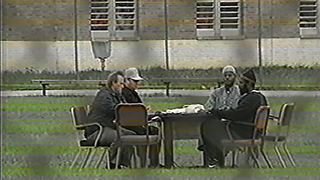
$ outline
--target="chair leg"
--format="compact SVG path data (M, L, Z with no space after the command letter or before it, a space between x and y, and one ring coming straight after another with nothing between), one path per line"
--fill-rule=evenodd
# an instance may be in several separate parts
M81 153L82 149L80 147L79 150L74 159L70 167L71 168L73 168L79 157Z
M260 152L262 155L269 168L273 168L271 163L269 159L264 151L263 147L264 149L263 145L261 148L260 146Z
M248 168L250 168L250 156L249 147L246 147L245 150L246 157L245 166Z
M121 151L121 147L119 146L117 149L116 163L116 167L114 168L118 169L120 158Z
M85 167L86 165L92 150L91 148L88 148L88 152L86 156L84 161L83 162L81 166L81 169Z
M288 157L291 164L295 167L296 165L293 158L286 145L286 143L283 143L283 148L285 152Z
M221 163L222 167L225 167L225 156L226 152L224 151L226 151L224 147L222 149L222 157L221 161L223 161Z
M149 163L149 160L148 162L150 155L150 145L148 145L146 146L147 150L146 148L145 162L145 168L147 168Z
M232 163L231 167L234 168L236 167L236 161L235 163L237 153L236 150L233 150L232 153Z
M280 162L283 168L286 168L287 167L284 161L278 148L276 144L274 147L274 151L275 151Z
M253 148L251 147L249 147L249 149L251 156L253 159L257 167L260 168L260 165L256 156L256 154Z
M97 169L100 165L107 151L108 150L104 148L104 149L101 156L96 165L96 167Z
M92 159L94 156L97 150L97 148L94 148L92 151L92 152L89 156L86 164L85 167L86 168L89 166L92 160Z
M134 162L135 168L141 168L142 166L142 160L141 159L142 157L139 158L138 151L138 147L136 146L134 146L134 152L133 156L134 158Z
M138 166L137 162L137 158L136 153L137 153L136 146L132 146L133 150L133 153L131 157L130 158L130 162L131 168L137 168Z
M109 149L110 151L109 147L107 150L106 148L106 159L107 163L106 161L107 165L107 168L110 169L111 169L110 166L110 153Z

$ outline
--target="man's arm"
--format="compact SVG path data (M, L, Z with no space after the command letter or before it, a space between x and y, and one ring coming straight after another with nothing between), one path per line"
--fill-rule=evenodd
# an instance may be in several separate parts
M245 117L251 116L255 114L257 109L260 105L260 97L255 95L248 95L248 96L241 100L237 108L233 109L225 110L213 110L212 113L216 114L221 118L227 119L233 121L238 121L241 119L248 120Z
M209 110L209 111L213 110L216 106L216 98L217 98L214 90L210 95L206 103L205 104L205 109Z

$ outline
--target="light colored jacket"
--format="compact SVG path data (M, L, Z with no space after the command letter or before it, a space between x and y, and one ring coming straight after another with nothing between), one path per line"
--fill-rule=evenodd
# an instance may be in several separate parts
M219 109L223 109L236 108L237 106L238 101L241 95L240 94L240 90L238 86L236 85L233 85L227 93L225 86L213 90L209 97L209 98L205 104L205 108L208 110L210 110L215 109L215 110Z

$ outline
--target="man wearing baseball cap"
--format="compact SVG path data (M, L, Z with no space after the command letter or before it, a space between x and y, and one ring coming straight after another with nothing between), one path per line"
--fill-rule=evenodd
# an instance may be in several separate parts
M143 80L143 79L139 74L138 70L135 68L129 68L127 69L126 69L124 74L125 78L125 85L122 91L122 95L126 100L129 103L142 103L142 101L140 97L136 91L138 89L139 83L139 82Z
M215 116L215 119L211 119L203 122L201 126L201 134L204 144L202 148L206 152L209 162L209 167L224 166L224 158L222 150L222 146L221 141L224 139L229 139L228 131L227 133L226 128L226 124L220 120L222 119L226 119L230 121L230 125L229 128L233 139L247 139L252 138L254 127L247 124L253 124L257 110L260 106L264 106L268 104L267 103L265 96L259 92L254 90L256 81L256 77L252 69L244 72L240 77L239 81L239 85L241 96L238 102L238 106L236 108L226 109L213 109L209 111Z
M143 80L143 79L139 74L138 70L135 68L129 68L127 69L126 69L124 74L125 76L125 82L124 87L122 90L122 95L128 104L129 103L143 103L142 99L136 91L138 89L139 83L139 82ZM159 166L159 160L160 144L156 145L154 145L150 146L150 165L151 167L155 167ZM125 127L130 130L131 130L140 135L142 135L146 133L146 128L142 127ZM149 133L152 135L158 134L159 129L153 126L149 126ZM147 148L141 147L139 149L138 147L139 156L143 158L145 157L146 149ZM142 159L142 164L146 163L146 159Z

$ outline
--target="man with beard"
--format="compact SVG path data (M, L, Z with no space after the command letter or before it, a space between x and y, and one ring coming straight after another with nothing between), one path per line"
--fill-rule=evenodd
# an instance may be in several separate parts
M201 134L203 141L204 145L197 149L202 150L207 154L209 163L209 167L224 166L224 157L222 151L222 146L221 141L224 139L228 139L229 137L226 130L226 124L220 119L226 119L231 121L230 128L231 134L234 139L243 139L252 138L254 127L248 125L244 125L244 123L254 123L254 121L257 109L261 106L267 105L266 99L260 92L254 91L256 80L255 74L251 69L243 73L239 80L239 84L240 92L241 96L238 102L238 106L236 108L224 109L214 109L210 111L217 118L204 121L201 127Z
M97 94L93 102L92 107L89 113L88 118L89 123L98 123L103 127L103 131L101 137L99 141L99 145L108 146L112 143L116 141L117 135L116 127L114 122L115 116L115 109L118 104L126 102L121 95L124 83L124 77L123 73L118 71L110 74L107 80L107 87L101 89ZM133 150L133 147L126 146L122 148L120 159L120 165L128 167L130 165L130 161ZM93 126L86 129L85 133L85 137L89 140L94 141L98 134L98 127ZM111 155L110 162L111 168L115 168L116 151L114 147L111 150ZM127 129L122 128L120 133L127 135L132 135L136 134L136 133Z
M240 95L239 87L235 84L236 76L236 71L234 67L229 65L223 68L222 72L223 76L224 86L213 90L207 101L205 105L205 108L210 111L212 110L223 109L236 108L238 99L239 99Z
M125 70L125 82L123 90L122 89L122 94L127 103L143 103L142 99L136 91L138 89L139 83L139 82L143 80L143 79L139 74L138 70L135 68L129 68ZM150 165L151 167L155 167L159 166L159 160L160 144L156 144L158 145L151 145L150 148ZM146 128L142 127L128 127L126 128L140 135L142 135L146 134ZM146 162L145 157L146 149L145 147L138 147L139 155L142 159L142 165L143 167ZM152 135L158 134L159 129L153 126L149 126L149 134Z

